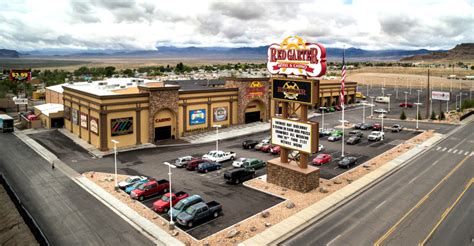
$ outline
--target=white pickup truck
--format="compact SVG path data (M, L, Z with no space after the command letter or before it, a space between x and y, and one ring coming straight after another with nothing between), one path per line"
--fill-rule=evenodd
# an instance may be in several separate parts
M368 140L371 141L378 141L382 140L384 136L384 132L378 131L372 131L368 136Z
M207 154L203 155L202 159L211 161L216 162L222 162L230 160L234 160L236 156L236 153L231 151L232 152L216 151L211 151Z

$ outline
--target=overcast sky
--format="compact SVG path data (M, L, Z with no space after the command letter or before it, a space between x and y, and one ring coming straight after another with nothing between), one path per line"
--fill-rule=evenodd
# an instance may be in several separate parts
M233 47L266 45L279 42L288 35L298 35L311 42L319 42L328 47L355 47L369 49L388 49L392 48L415 49L423 48L436 49L449 49L459 43L474 42L474 13L473 0L372 0L262 1L143 0L1 0L0 4L0 48L15 49L23 51L46 48L105 49L153 49L157 46L229 46Z

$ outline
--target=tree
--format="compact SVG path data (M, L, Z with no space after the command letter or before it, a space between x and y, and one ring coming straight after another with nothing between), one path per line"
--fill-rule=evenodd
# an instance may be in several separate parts
M474 71L474 65L473 65L470 67L472 71L473 69Z
M434 111L432 111L430 118L432 120L436 120L436 115Z
M401 121L402 120L406 120L406 115L403 109L400 116Z
M128 69L128 68L124 70L123 73L124 74L128 76L129 77L133 77L134 76L134 72L130 69Z
M445 119L445 115L443 111L441 111L439 116L439 120L444 120Z
M116 68L112 66L109 66L105 67L105 76L108 77L112 77L114 73Z

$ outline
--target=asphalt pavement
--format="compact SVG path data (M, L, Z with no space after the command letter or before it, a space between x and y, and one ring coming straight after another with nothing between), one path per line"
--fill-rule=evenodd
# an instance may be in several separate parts
M133 227L58 170L53 170L50 164L21 141L15 135L8 133L0 134L0 171L14 190L25 207L35 220L51 245L153 245L153 242L139 232Z
M473 158L474 148L474 124L472 122L448 138L442 141L426 152L416 157L404 167L328 215L285 241L281 245L371 245L378 241L384 245L415 245L424 240L432 229L445 209L450 206L463 190L467 181L471 179L474 172ZM472 227L473 221L461 216L454 219L461 223L466 223ZM468 235L463 235L464 230L454 231L453 237L464 238Z

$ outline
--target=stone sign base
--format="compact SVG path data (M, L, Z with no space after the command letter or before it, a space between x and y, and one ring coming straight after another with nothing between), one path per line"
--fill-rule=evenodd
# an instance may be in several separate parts
M319 186L320 170L314 166L310 166L306 169L302 169L298 167L294 161L292 161L289 163L281 163L279 158L275 158L267 162L267 182L283 187L305 193L311 191Z

